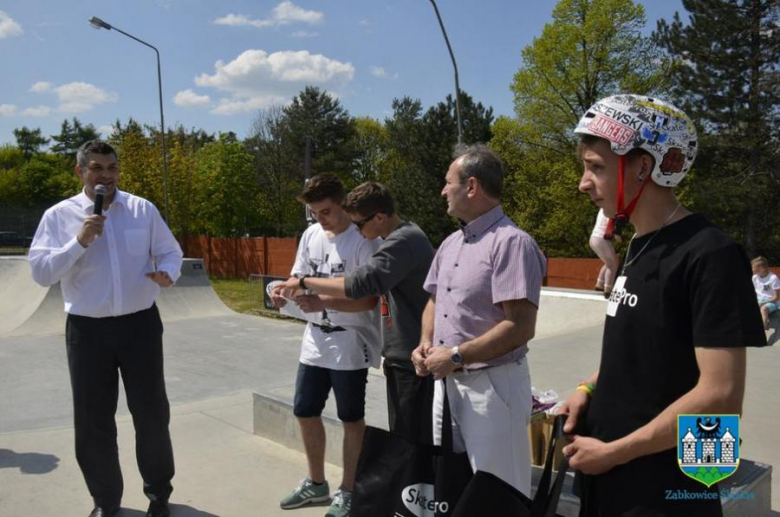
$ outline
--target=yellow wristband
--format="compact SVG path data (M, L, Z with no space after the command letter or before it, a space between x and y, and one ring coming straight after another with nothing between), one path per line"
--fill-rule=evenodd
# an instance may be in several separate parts
M582 391L586 393L589 397L593 395L595 391L595 384L593 383L581 383L577 386L576 391Z

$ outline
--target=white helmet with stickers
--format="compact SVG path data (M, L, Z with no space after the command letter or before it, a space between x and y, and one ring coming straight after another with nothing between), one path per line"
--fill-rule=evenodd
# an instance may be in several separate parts
M659 99L633 94L621 94L605 98L592 105L580 120L575 130L576 134L600 137L610 142L612 151L621 156L625 155L633 149L643 149L653 156L655 164L651 175L654 182L661 186L668 187L675 187L690 170L697 153L697 133L694 125L686 114L672 105Z

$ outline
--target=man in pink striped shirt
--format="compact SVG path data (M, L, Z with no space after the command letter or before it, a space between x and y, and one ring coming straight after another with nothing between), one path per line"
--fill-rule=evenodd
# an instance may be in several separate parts
M500 158L484 145L476 145L466 149L450 166L442 194L448 201L448 214L461 220L465 225L446 239L438 250L424 286L431 296L423 315L421 344L413 352L412 359L418 375L433 375L437 381L434 403L434 441L440 444L443 391L445 383L453 419L453 437L456 451L467 451L473 469L491 472L514 486L526 495L530 495L531 477L530 458L526 426L530 417L532 400L529 371L526 360L527 344L534 336L537 310L546 261L533 238L518 228L503 212L500 204L503 174Z

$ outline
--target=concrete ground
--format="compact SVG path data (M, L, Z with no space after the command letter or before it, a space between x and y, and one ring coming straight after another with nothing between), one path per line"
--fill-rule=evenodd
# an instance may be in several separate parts
M166 322L165 341L167 386L173 410L171 427L177 464L173 502L174 517L243 516L293 516L324 515L325 507L286 511L278 510L278 502L306 472L305 457L252 434L252 392L288 396L294 383L302 326L297 323L237 315ZM12 517L27 515L74 517L88 514L92 504L73 455L72 409L63 334L0 338L0 469L0 515ZM773 430L780 412L780 397L775 396L780 368L780 350L775 347L750 351L743 428L743 457L780 466L780 453ZM541 389L555 389L563 396L598 366L601 330L598 326L541 338L532 342L529 358L534 386ZM132 424L123 401L119 410L120 453L126 481L123 516L141 516L146 504L134 460ZM381 425L383 406L379 400L372 402L367 420ZM772 483L773 509L780 509L780 485L776 476ZM339 469L329 466L328 475L334 488L338 483ZM556 313L556 305L550 302L546 310ZM566 320L566 314L558 311L557 317Z
M171 426L175 449L177 471L171 503L173 517L258 516L312 517L325 515L326 506L302 508L294 511L283 511L278 506L278 500L295 485L306 468L305 457L301 454L253 435L251 418L251 392L245 391L235 395L174 407ZM11 517L27 515L67 517L85 517L91 509L91 503L73 454L73 429L68 426L0 434L0 515ZM132 422L128 416L118 418L120 454L125 480L125 495L121 517L144 517L148 502L142 492L142 482L135 466ZM339 478L341 469L328 464L327 475L332 481Z

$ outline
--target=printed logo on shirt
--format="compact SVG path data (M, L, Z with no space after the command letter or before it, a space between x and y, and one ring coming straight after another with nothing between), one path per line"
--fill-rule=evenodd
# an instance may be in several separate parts
M739 415L707 415L695 414L693 415L678 415L677 429L678 439L677 453L678 464L683 473L708 487L733 475L740 463L739 454L740 447L739 428Z
M401 496L405 507L417 517L431 517L448 513L449 505L446 501L437 502L434 498L434 486L427 483L418 483L418 484L407 486L402 492ZM403 515L396 512L396 515Z
M625 289L626 276L621 276L616 279L608 301L607 310L607 315L612 317L616 316L618 309L622 306L626 306L633 308L637 306L639 299L637 295L629 292Z
M381 303L380 308L381 306L381 317L385 322L388 329L391 329L393 326L392 315L391 317L388 301L386 295L381 295L380 299Z

